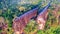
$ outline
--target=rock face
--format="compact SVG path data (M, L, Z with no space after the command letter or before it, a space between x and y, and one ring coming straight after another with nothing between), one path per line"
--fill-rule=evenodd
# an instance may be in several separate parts
M2 31L5 31L1 33L4 34L6 33L7 34L7 32L5 32L7 30L7 27L8 27L7 23L5 23L5 21L3 17L0 17L0 27ZM5 33L4 33L5 32Z
M26 13L21 16L14 19L13 21L13 25L14 33L17 34L21 34L23 31L25 27L31 18L36 17L37 15L38 8L36 8ZM50 5L50 3L43 9L42 13L40 13L37 18L37 21L40 27L39 28L43 29L45 25L46 19L48 14L47 10ZM39 23L39 21L40 21L40 22ZM40 23L42 24L39 24Z
M47 19L48 14L48 10L44 12L43 13L38 15L37 20L37 22L39 26L38 28L41 30L43 30Z
M38 29L39 28L41 30L43 30L47 19L48 13L48 9L50 5L50 2L44 9L37 17L37 22L39 25Z
M4 23L4 18L2 17L0 17L0 27L2 27L2 23Z
M14 19L13 22L13 27L15 34L21 34L23 31L25 27L31 18L36 17L37 13L37 8L34 9L26 13L21 16Z

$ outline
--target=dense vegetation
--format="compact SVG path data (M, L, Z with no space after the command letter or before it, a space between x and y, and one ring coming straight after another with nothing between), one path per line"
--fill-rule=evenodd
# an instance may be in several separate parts
M3 17L5 21L5 23L8 23L8 30L5 31L9 34L13 34L12 24L13 22L12 21L15 17L18 17L25 13L28 11L34 8L35 8L38 3L42 2L41 6L40 6L41 9L43 7L47 5L48 1L47 2L43 0L38 0L38 1L36 0L36 1L32 1L34 3L26 4L26 3L21 3L21 5L20 5L20 2L17 3L16 0L13 1L13 0L0 0L0 17ZM54 15L52 14L52 12L49 12L48 17L50 17L47 19L46 26L45 26L45 29L42 31L42 30L38 30L37 27L38 27L37 23L34 20L32 20L27 24L26 28L24 29L24 32L25 34L33 34L33 33L37 33L37 34L60 34L60 25L57 24L57 21L58 21L56 18L56 17L54 17ZM55 9L53 7L50 7L51 11ZM54 1L55 4L60 4L56 2L56 0ZM0 34L1 32L4 32L0 29ZM57 13L60 14L60 11ZM27 2L28 0L26 0ZM1 24L2 22L0 22ZM52 21L54 21L52 22ZM31 0L30 0L31 1ZM15 2L14 2L15 1ZM56 2L56 3L55 2ZM53 3L52 4L53 4Z

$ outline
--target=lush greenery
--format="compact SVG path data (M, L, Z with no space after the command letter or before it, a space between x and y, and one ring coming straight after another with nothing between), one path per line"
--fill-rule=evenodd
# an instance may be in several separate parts
M5 31L9 34L13 34L12 23L13 23L12 20L16 17L18 17L30 10L38 6L35 5L38 5L41 1L40 8L41 8L47 5L48 1L42 0L37 0L39 1L35 0L37 1L32 1L34 3L28 4L24 3L24 5L22 2L20 6L20 2L13 2L17 0L0 0L0 17L3 17L8 24L8 30ZM48 17L45 28L42 32L42 30L38 30L37 27L38 27L37 23L33 20L32 20L29 22L24 30L24 33L27 34L35 34L33 33L40 34L60 34L60 25L58 25L57 21L58 21L56 17L52 14L52 9L53 11L54 9L55 8L51 6L51 7L48 8L51 9L51 11L49 11ZM60 4L56 2L56 0L51 4L55 3L53 4ZM58 13L59 15L60 13L60 9ZM3 31L1 30L0 30L1 33ZM26 0L27 2L29 1L27 0ZM23 0L23 1L24 1L25 0ZM50 1L51 0L49 0L49 1ZM30 0L30 1L31 1L31 0Z

